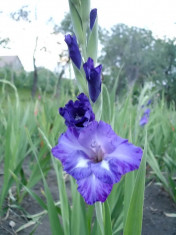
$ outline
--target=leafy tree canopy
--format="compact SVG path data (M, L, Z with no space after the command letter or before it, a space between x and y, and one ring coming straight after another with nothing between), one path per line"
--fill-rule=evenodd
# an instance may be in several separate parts
M121 67L122 69L119 79L119 83L118 92L122 92L130 86L132 86L134 83L143 86L146 81L152 81L159 89L164 91L168 100L175 99L174 94L176 91L176 47L175 43L176 39L155 39L152 34L150 30L134 27L130 27L126 25L122 24L115 25L110 31L102 29L100 31L100 39L102 46L102 51L101 56L99 60L104 66L105 83L109 86L113 86L114 78L115 80Z

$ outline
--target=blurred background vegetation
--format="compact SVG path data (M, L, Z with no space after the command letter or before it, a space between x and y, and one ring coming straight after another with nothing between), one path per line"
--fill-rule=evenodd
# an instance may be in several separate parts
M139 96L141 90L147 82L149 84L152 90L157 90L159 95L163 94L168 104L173 101L176 101L176 38L172 39L164 38L165 39L155 38L150 30L134 27L130 27L123 24L114 25L109 31L102 28L99 29L99 36L100 40L99 45L99 54L98 63L103 64L103 81L110 91L112 89L115 79L119 79L116 95L120 98L130 90L133 89L134 99ZM35 49L34 52L33 61L34 67L34 71L30 72L26 72L23 68L17 69L8 64L1 66L2 56L0 59L0 79L5 79L12 82L16 87L30 89L34 97L37 91L54 92L58 95L59 93L59 87L67 87L70 93L75 83L74 81L69 79L68 72L70 65L67 51L63 50L59 55L60 61L64 61L66 63L58 63L58 69L56 73L43 67L37 67L35 63ZM53 25L53 34L60 34L73 33L70 16L68 12L60 25ZM28 15L26 10L22 9L12 14L13 20L28 19ZM0 39L0 45L4 47L8 45L9 39Z

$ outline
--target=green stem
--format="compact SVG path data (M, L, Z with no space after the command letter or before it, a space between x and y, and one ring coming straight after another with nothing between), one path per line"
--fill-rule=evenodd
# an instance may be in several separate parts
M95 207L97 220L101 231L101 234L104 235L104 231L103 220L103 216L102 203L98 202L96 202Z

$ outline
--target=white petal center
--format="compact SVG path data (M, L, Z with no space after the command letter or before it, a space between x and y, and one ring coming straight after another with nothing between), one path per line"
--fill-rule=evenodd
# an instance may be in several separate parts
M101 167L102 167L109 171L110 170L109 165L107 161L102 161L101 163Z
M78 162L75 168L82 167L80 168L88 167L88 164L87 164L89 160L87 159L80 158L79 157Z

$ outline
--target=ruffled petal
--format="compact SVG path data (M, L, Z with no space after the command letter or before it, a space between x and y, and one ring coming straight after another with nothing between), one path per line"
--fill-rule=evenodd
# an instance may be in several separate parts
M95 118L92 108L87 96L83 93L82 93L77 96L78 100L77 99L74 103L71 99L64 107L59 108L59 112L61 116L65 119L65 124L69 127L73 127L77 128L78 133L80 130L81 129L89 124L89 122L93 121Z
M109 153L108 154L112 152L122 143L126 141L126 140L118 136L117 135L113 130L111 126L111 125L108 124L102 121L100 121L97 127L97 133L96 131L97 139L98 139L101 146L105 153Z
M113 153L105 155L105 159L109 162L109 166L112 172L116 173L121 174L121 175L131 171L135 170L139 168L143 152L141 148L137 147L130 143L126 140L126 142L124 142L117 147Z
M96 177L97 178L104 183L111 184L113 184L119 182L121 178L121 174L117 171L112 171L110 167L109 162L105 160L102 161L98 163L91 164L91 169L93 173Z
M63 164L64 169L67 173L71 175L77 180L87 177L91 175L90 161L87 155L82 151L74 151L67 157Z
M80 145L84 146L86 149L91 148L95 141L96 143L97 139L96 132L98 124L98 122L96 121L94 121L90 123L87 127L82 130L78 138L78 143L79 141Z
M117 147L118 146L126 140L116 135L116 134L112 129L110 125L102 121L99 122L99 123L96 121L94 121L88 125L86 129L83 129L79 136L78 140L80 144L86 148L92 148L96 145L101 146L102 149L104 153L110 153L114 151Z
M78 186L78 190L83 197L86 203L91 205L98 201L104 202L107 198L111 191L113 186L113 184L108 184L104 183L97 178L94 174L93 174L88 177L77 181Z
M58 145L52 148L52 152L53 156L59 159L62 163L63 165L67 158L70 158L70 155L74 152L79 150L85 152L89 157L90 152L89 149L85 149L84 147L79 144L78 139L78 135L77 131L73 128L69 127L66 132L61 135L58 141Z

